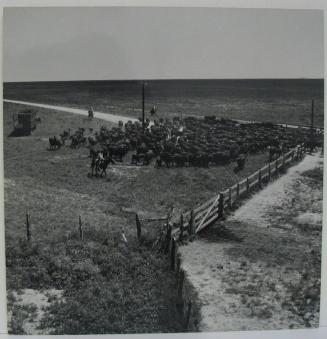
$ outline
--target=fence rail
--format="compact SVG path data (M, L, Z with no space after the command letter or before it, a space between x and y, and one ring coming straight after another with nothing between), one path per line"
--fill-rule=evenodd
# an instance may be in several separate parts
M272 176L276 176L280 172L284 170L293 161L302 158L305 149L304 144L300 144L293 149L266 165L246 178L237 183L198 206L192 210L181 214L181 216L170 221L169 226L172 230L171 234L175 239L178 237L183 239L183 232L187 230L189 234L193 234L197 233L212 223L224 214L224 209L228 208L232 208L237 201L252 191L256 188L261 188L263 183L271 180Z
M182 307L185 311L185 328L196 329L197 317L196 308L192 310L192 306L197 304L197 299L192 296L189 288L185 284L188 280L182 267L180 253L178 253L178 249L184 237L184 232L187 231L189 235L193 235L211 224L223 215L225 208L232 208L235 203L256 187L261 188L263 183L271 181L273 174L275 176L293 161L302 158L305 149L303 143L277 159L269 163L254 173L203 203L192 210L184 213L178 218L176 218L167 223L156 243L159 244L162 251L167 254L170 260L170 268L178 274L178 284L177 293L179 300L182 300L181 305L187 305L187 308Z

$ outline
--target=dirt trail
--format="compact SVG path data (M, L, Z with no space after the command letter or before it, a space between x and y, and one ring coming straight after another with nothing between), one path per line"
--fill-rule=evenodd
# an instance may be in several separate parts
M322 170L322 158L316 154L306 156L302 162L289 169L287 173L256 194L225 221L215 225L200 235L200 239L180 248L184 270L197 291L201 305L201 331L248 330L291 328L318 326L319 308L321 224L322 226L322 176L317 182L315 169Z
M4 102L27 105L28 106L38 107L55 110L65 112L82 115L84 116L88 116L88 111L86 110L75 108L45 104L22 101L6 99L3 99ZM94 111L95 118L101 119L107 121L115 123L121 122L125 123L130 120L132 122L140 120L133 118L115 114L105 113ZM233 119L240 123L257 123L260 121L253 121L238 119ZM283 127L298 128L298 125L284 124L276 124ZM141 110L139 109L131 108L127 110ZM311 127L305 126L300 126L303 128L309 128ZM184 116L193 116L187 114ZM153 123L151 120L150 125ZM114 107L113 105L108 107ZM200 115L199 117L204 117Z
M13 314L14 312L16 319L18 313L19 315L21 329L28 335L40 335L49 334L52 329L48 329L46 332L43 330L39 330L38 328L45 313L46 308L52 303L63 300L63 291L61 290L51 289L40 291L32 289L24 289L19 291L19 293L15 292L11 292L9 307L8 318L8 323L10 327ZM9 327L9 333L13 330Z
M38 107L55 110L70 113L86 116L88 116L88 111L86 110L61 106L57 106L45 104L36 103L21 101L5 99L2 100L5 102L19 104L21 104L29 106ZM94 111L94 117L100 119L118 124L119 120L125 123L130 120L130 121L134 122L139 120L134 118L124 116L111 114L109 113L105 113Z

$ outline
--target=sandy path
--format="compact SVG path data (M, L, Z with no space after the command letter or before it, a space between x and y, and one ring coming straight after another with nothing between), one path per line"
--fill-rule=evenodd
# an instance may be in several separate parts
M306 171L321 166L322 159L317 153L313 156L307 155L301 163L289 169L286 174L267 186L249 200L225 221L226 228L242 238L241 243L218 235L219 225L215 225L216 231L209 231L209 235L203 235L202 238L180 248L184 270L197 291L201 305L201 316L200 331L250 330L292 328L307 326L303 316L299 316L282 304L290 298L290 284L297 286L301 284L301 271L306 266L301 262L313 257L312 250L316 251L319 257L320 238L318 230L322 222L322 187L314 190L301 174ZM316 326L319 317L307 315L310 326ZM301 228L311 228L306 233Z
M88 116L88 111L86 110L76 108L72 108L61 106L57 106L45 104L36 103L21 101L5 99L3 99L4 102L17 104L21 104L29 106L44 108L49 109L70 113L82 115L84 116ZM118 124L119 120L125 123L129 120L133 122L139 120L134 118L111 114L109 113L105 113L94 111L94 117L100 119Z
M307 155L302 162L295 166L289 168L287 173L261 191L257 194L245 204L239 208L229 220L234 220L253 223L259 226L269 226L269 218L265 217L267 208L272 209L270 208L281 206L284 200L289 200L289 195L287 194L288 188L292 186L292 184L296 182L300 174L306 171L317 167L321 159L318 153L313 156Z
M19 294L15 291L12 292L12 297L14 301L9 308L8 317L8 321L9 327L11 323L13 309L16 313L20 312L21 317L20 318L21 325L26 335L41 335L48 334L52 329L43 330L39 330L38 328L45 313L45 309L50 306L52 302L58 301L63 299L63 291L54 289L39 291L32 289L24 289L19 291ZM24 311L24 308L27 309L33 308L33 312ZM27 317L29 313L33 314Z
M35 103L23 101L13 100L7 99L3 99L4 102L19 104L27 105L29 106L45 108L65 112L82 115L84 116L88 116L88 111L86 110L75 108L71 108L62 106L58 106L45 104ZM94 111L95 118L101 119L107 121L117 123L122 120L124 124L129 120L133 122L139 120L134 118L118 115L111 114L109 113L105 113ZM240 123L258 123L258 121L248 121L246 120L232 119ZM286 125L290 128L297 128L300 126L294 125ZM285 124L277 124L283 127L287 127ZM303 126L303 128L309 128L311 127ZM204 117L200 115L199 117Z

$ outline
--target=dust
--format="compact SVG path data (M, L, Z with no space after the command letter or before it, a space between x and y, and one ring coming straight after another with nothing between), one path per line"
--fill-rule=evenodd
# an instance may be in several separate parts
M287 173L283 175L277 180L267 186L238 209L230 219L231 221L250 222L259 226L269 226L271 222L271 214L266 210L279 209L291 202L294 205L299 202L292 200L292 193L294 189L294 184L297 183L297 189L303 193L303 195L307 195L311 191L309 187L298 180L300 175L305 172L321 166L321 163L319 153L312 156L308 154L301 163L288 169Z
M125 165L116 165L114 166L109 168L108 170L108 174L120 177L125 177L123 178L131 179L135 178L142 169L143 168L139 166Z

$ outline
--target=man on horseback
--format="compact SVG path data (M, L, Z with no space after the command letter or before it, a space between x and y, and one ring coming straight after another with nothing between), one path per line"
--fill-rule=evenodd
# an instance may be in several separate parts
M91 175L93 176L93 172L95 169L96 173L97 173L99 169L101 164L104 160L103 153L101 151L97 151L93 149L92 150L91 154L92 156L91 166L92 171Z
M94 111L92 106L91 105L88 111L88 116L91 120L94 116Z
M96 168L99 168L100 164L102 163L104 159L103 152L100 151L97 156L96 159L95 164Z

